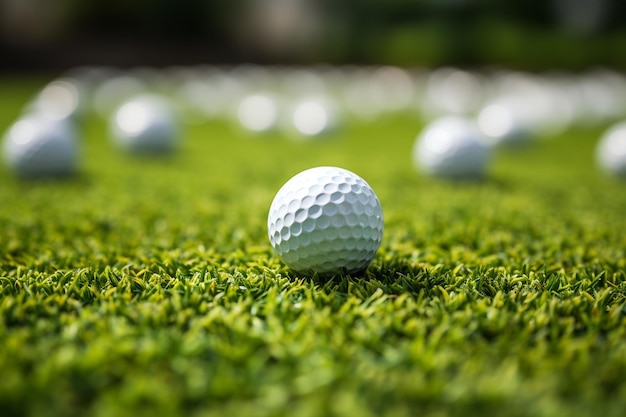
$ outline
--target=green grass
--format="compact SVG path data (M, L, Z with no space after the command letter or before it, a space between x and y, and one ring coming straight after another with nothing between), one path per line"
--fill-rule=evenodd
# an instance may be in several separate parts
M626 406L626 185L597 173L591 156L601 128L578 129L525 148L502 150L495 155L488 180L478 183L449 183L422 177L410 165L410 150L420 122L398 114L368 125L351 123L328 142L300 144L279 136L251 139L224 122L187 127L181 152L171 158L139 159L123 156L108 143L105 123L91 118L83 124L81 176L62 182L19 182L4 169L0 170L0 408L3 416L216 416L444 416L621 416ZM343 166L366 178L382 202L386 228L382 246L367 272L357 276L326 279L301 277L289 271L272 251L266 236L266 214L275 192L291 176L307 167L326 164ZM0 126L4 129L39 83L6 79L0 87Z

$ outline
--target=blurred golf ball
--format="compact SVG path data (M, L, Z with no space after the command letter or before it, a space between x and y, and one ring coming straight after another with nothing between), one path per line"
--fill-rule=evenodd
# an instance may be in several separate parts
M108 117L114 110L127 101L145 92L146 88L145 84L137 78L127 74L108 77L102 81L99 85L94 88L92 103L93 108L98 115L104 118Z
M322 97L312 97L301 100L295 104L291 113L291 122L292 126L301 138L308 138L318 136L327 133L337 127L338 121L337 115L338 111L331 101Z
M291 178L278 192L271 205L268 217L268 233L271 244L285 263L295 271L307 274L349 274L359 272L368 266L381 243L383 231L383 217L380 202L371 187L359 176L345 169L325 166L308 169Z
M485 136L489 144L494 145L520 145L528 142L531 136L529 130L517 116L513 110L504 104L493 103L485 106L479 113L477 119L478 126L480 130Z
M274 129L279 121L280 111L278 99L272 94L268 93L258 93L248 95L241 100L237 109L237 118L241 126L247 130L255 132L265 132Z
M179 130L174 112L167 100L157 95L144 94L135 97L124 103L118 108L111 119L110 126L112 137L121 148L133 153L167 153L173 151L177 145Z
M64 177L73 174L76 170L78 156L76 139L76 135L72 125L65 121L51 119L39 114L32 114L24 117L15 122L8 130L4 137L3 149L5 162L16 175L26 178Z
M626 122L622 122L611 126L602 136L597 146L596 153L596 159L598 164L602 169L610 174L621 177L626 177Z
M32 106L33 110L51 119L58 120L71 119L73 120L78 119L85 109L85 98L86 94L84 86L80 84L77 80L69 78L61 78L53 81L45 86L37 96Z
M484 176L489 156L489 150L484 137L474 123L468 119L460 116L444 116L429 123L416 139L413 149L413 162L418 169L432 176L452 179L477 178Z

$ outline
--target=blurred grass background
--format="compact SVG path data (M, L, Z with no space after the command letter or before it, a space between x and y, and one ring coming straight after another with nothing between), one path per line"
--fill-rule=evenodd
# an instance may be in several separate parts
M54 68L63 69L78 65L156 65L253 62L268 64L344 63L437 66L445 65L474 66L498 65L530 70L550 68L579 69L597 65L626 68L626 28L622 16L626 15L626 4L617 0L422 0L352 0L339 2L330 0L239 0L224 2L189 0L82 1L78 0L0 0L0 55L11 58L1 60L0 69L9 70Z

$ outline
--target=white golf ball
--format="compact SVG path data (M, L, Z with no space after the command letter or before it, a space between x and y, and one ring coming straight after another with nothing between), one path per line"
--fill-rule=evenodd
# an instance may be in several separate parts
M32 114L16 121L5 134L3 148L5 162L18 176L28 178L57 177L69 176L74 173L76 169L78 156L75 131L71 125L65 121L53 120L38 114Z
M337 127L338 123L337 116L338 112L332 102L332 101L323 97L310 97L297 102L293 108L291 115L291 123L297 134L297 138L310 138L322 135L331 131Z
M529 130L519 118L512 109L503 104L492 103L484 107L479 113L477 119L478 126L487 139L489 144L495 146L520 145L529 142L531 136Z
M250 131L257 132L266 132L272 130L277 125L280 115L279 101L271 94L267 93L248 95L241 100L237 109L237 117L241 126Z
M306 274L350 274L358 272L366 268L372 260L382 240L383 228L383 217L380 202L371 187L359 176L345 169L324 166L306 170L293 177L279 190L270 207L268 219L268 233L271 244L285 263L295 271Z
M626 177L626 122L622 122L613 126L606 131L601 138L597 146L596 153L596 159L599 166L607 172L616 176Z
M86 94L85 87L76 80L69 78L64 78L55 80L48 84L37 96L32 106L36 112L46 116L48 118L56 120L62 120L66 119L75 120L79 118L83 113L85 109L85 98Z
M128 151L136 153L167 153L173 151L177 144L178 136L178 127L173 110L167 101L159 96L146 94L137 96L121 105L114 114L110 123L111 135L118 145Z
M418 136L413 147L413 161L417 168L430 175L438 177L454 179L475 178L483 176L486 169L489 157L489 150L486 140L477 127L472 121L460 116L445 116L431 122Z

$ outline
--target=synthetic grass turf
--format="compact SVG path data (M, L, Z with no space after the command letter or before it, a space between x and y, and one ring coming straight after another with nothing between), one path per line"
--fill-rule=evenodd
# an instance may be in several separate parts
M580 128L527 147L498 151L486 182L452 183L428 179L413 171L409 153L420 122L407 115L386 117L371 124L350 123L324 143L295 143L277 134L253 138L222 122L186 127L181 152L170 158L133 158L121 155L107 140L105 122L93 118L83 122L82 173L77 179L58 182L21 182L0 171L0 408L3 416L135 416L140 415L335 416L490 415L515 416L621 416L626 408L626 219L626 185L598 173L593 164L593 149L601 128ZM275 192L291 175L315 165L339 165L360 174L375 188L383 207L386 229L381 249L369 269L362 275L325 280L298 276L285 268L271 249L266 236L266 214ZM19 80L2 83L0 128L9 123L38 84Z

